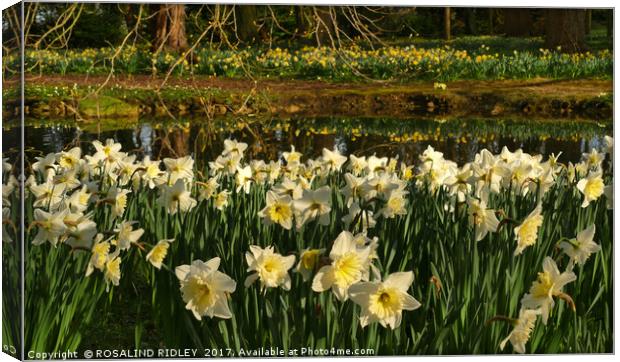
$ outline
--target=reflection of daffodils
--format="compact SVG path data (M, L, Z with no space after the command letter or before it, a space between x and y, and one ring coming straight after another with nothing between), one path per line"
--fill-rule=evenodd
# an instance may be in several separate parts
M546 326L551 309L555 304L553 297L571 298L562 292L563 287L570 282L576 280L576 275L571 271L559 272L557 265L550 257L546 257L543 261L543 272L539 272L537 280L533 282L528 294L523 297L521 301L524 308L535 309L540 308L543 322Z
M369 274L370 246L359 247L355 241L354 237L349 231L342 231L335 241L329 255L332 263L319 269L313 280L312 289L317 292L322 292L331 289L337 298L342 301L348 299L348 290L350 286L357 282L364 280L368 280Z
M175 269L175 273L181 284L181 291L183 300L186 304L186 308L192 312L196 319L200 320L204 316L227 319L232 317L228 304L228 294L233 293L236 288L236 283L228 276L218 270L220 263L220 258L216 257L205 262L198 260L193 261L191 265L183 265L179 266Z
M266 288L274 288L281 287L285 290L290 290L291 284L291 279L287 271L293 267L295 260L295 255L286 256L286 257L274 252L273 246L263 249L256 245L252 245L249 252L245 254L248 267L248 271L252 271L256 272L247 277L244 284L247 287L259 279L262 291Z
M384 327L397 328L401 324L402 314L402 310L415 310L421 306L420 302L407 293L407 292L413 281L413 272L398 272L390 275L382 282L362 282L354 284L348 289L352 300L362 308L360 318L361 326L364 327L371 323L378 322Z

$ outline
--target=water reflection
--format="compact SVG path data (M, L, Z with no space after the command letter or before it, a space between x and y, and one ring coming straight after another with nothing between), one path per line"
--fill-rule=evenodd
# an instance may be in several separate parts
M323 148L331 149L335 147L344 154L354 153L359 155L396 156L408 163L416 162L418 157L428 145L444 153L445 157L461 164L472 160L475 154L485 147L496 154L505 146L512 150L520 148L529 153L539 153L545 155L562 153L561 162L578 161L582 153L602 146L604 135L612 133L611 126L602 127L594 122L579 124L563 122L526 123L530 121L500 122L485 122L478 124L473 121L438 124L432 121L410 120L355 120L347 121L340 119L299 119L295 120L273 120L269 122L257 122L240 129L233 126L220 126L208 123L188 122L177 124L162 124L154 120L143 120L133 125L127 124L111 129L104 124L91 125L87 128L76 127L71 124L39 127L31 126L26 127L26 143L31 149L29 156L61 151L65 148L80 145L88 152L92 151L91 140L112 138L121 143L126 151L132 151L151 158L176 157L191 154L200 165L212 160L221 152L224 139L231 137L249 143L248 154L254 158L277 159L292 145L307 157L318 157ZM20 131L16 128L3 131L9 147Z

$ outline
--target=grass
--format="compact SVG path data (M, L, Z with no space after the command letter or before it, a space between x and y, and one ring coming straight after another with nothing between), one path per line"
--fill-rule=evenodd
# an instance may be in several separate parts
M447 188L437 186L422 166L414 179L404 182L408 195L404 214L393 218L377 218L377 225L366 232L379 240L375 264L382 276L399 271L412 271L416 279L408 292L423 304L418 310L404 312L401 326L393 331L374 324L362 329L359 324L360 307L350 301L339 302L331 292L315 293L299 274L291 272L292 283L290 292L277 288L261 293L256 284L246 288L242 282L248 274L244 256L250 245L273 246L283 255L297 255L305 247L330 249L343 228L360 233L361 224L342 225L340 219L350 211L340 190L344 185L344 171L338 171L315 177L313 187L330 186L332 208L327 226L311 221L297 230L263 223L257 214L265 205L265 193L271 186L266 183L255 183L248 194L232 191L227 208L215 209L213 199L201 200L189 212L172 214L155 201L161 191L138 184L128 196L125 211L115 220L108 202L94 202L88 205L89 217L105 237L115 238L114 227L122 220L135 220L145 232L137 245L121 253L121 285L106 287L101 271L85 278L84 274L91 252L62 245L27 245L26 303L26 348L44 351L106 344L95 340L84 343L82 335L98 335L88 330L108 327L112 320L122 320L122 346L151 345L145 331L155 330L160 342L167 347L229 348L233 351L270 346L288 350L294 348L370 348L377 354L461 354L500 353L499 342L512 330L506 322L487 323L496 316L517 317L521 300L541 269L543 257L551 256L564 271L568 260L557 247L560 240L569 239L591 224L596 225L595 241L602 247L582 266L574 267L578 279L564 289L576 303L575 313L557 298L547 326L537 321L526 349L532 353L612 352L612 213L605 206L604 196L582 209L582 196L575 186L580 176L570 180L566 167L560 167L549 190L542 195L534 185L526 195L517 190L524 185L510 183L488 197L489 207L499 215L501 227L478 242L474 240L475 229L468 220L468 203L455 203ZM221 257L220 270L237 281L237 288L227 301L233 314L231 319L204 318L199 322L185 309L174 268L197 259L205 260ZM541 202L544 218L535 244L516 257L513 229ZM145 261L145 255L158 240L174 238L160 271ZM32 222L34 194L26 194L26 239L31 241L38 229ZM92 177L99 185L99 199L103 201L110 186L131 187L120 180ZM221 174L219 190L236 188L233 175ZM611 167L606 162L603 166L605 184L611 184ZM385 204L380 197L368 204L375 212ZM195 169L197 180L206 181L207 169ZM190 183L191 194L196 198L201 184ZM127 296L141 295L138 303L123 302ZM407 175L396 172L397 177L407 181ZM455 206L454 212L443 206L448 203Z

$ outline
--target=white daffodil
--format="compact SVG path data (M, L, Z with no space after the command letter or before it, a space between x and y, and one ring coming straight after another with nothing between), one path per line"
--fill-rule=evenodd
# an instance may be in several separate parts
M166 208L168 212L172 215L176 214L178 211L183 212L187 212L196 206L197 202L196 200L192 198L190 192L186 188L185 183L182 179L178 179L172 187L166 185L162 186L161 194L157 202L162 206Z
M236 191L237 193L244 189L245 194L249 194L251 185L253 180L251 166L246 166L242 168L237 166L236 181L237 188Z
M399 189L395 189L386 194L386 202L383 208L379 210L378 215L381 215L386 218L393 218L399 215L407 215L407 210L406 208L407 204L407 200L406 196L409 192Z
M226 319L231 318L232 314L228 305L228 295L234 292L236 288L236 282L227 275L218 270L220 263L220 258L216 257L205 262L198 260L193 261L191 265L184 265L178 266L175 270L175 274L180 282L183 301L186 303L186 309L192 312L196 319L200 320L205 316Z
M468 199L468 208L469 222L474 228L476 241L482 240L489 232L496 232L499 225L499 222L493 209L488 209L485 201L472 198Z
M367 281L369 276L369 257L371 250L369 246L359 247L355 241L353 235L347 231L342 231L335 241L329 255L332 263L319 269L313 280L312 289L316 292L322 292L331 289L338 300L345 301L348 297L348 290L351 285L360 281Z
M74 170L79 165L79 161L81 158L81 147L74 147L68 151L64 151L57 154L57 159L60 166L66 170Z
M300 184L291 180L286 176L281 182L273 187L272 190L280 195L289 195L292 200L296 200L300 199L303 195L303 190L304 190Z
M263 222L268 225L273 223L278 224L287 230L291 229L293 220L293 205L291 197L288 195L279 195L272 191L268 191L266 197L266 206L258 213L259 217L263 218Z
M538 204L534 210L530 213L520 225L514 228L514 232L517 243L517 247L513 255L518 255L522 253L524 249L535 244L538 236L538 230L543 223L542 208L541 204Z
M187 181L192 181L194 177L193 166L194 168L194 159L190 156L185 156L177 159L167 158L164 159L163 162L168 173L170 179L168 183L170 185L174 184L180 179Z
M322 154L322 161L327 167L328 171L333 172L339 171L344 163L347 161L347 157L341 155L337 149L331 151L323 147Z
M225 140L224 141L224 149L222 153L223 156L227 156L231 155L236 156L243 156L244 152L248 147L248 144L246 143L236 141L236 140L227 139Z
M355 155L351 154L349 156L349 163L348 168L351 172L352 174L356 176L360 176L364 170L368 167L368 163L365 156L357 157Z
M575 264L583 265L590 256L592 254L597 252L601 249L600 245L596 244L593 240L595 233L595 224L592 225L578 233L575 239L572 239L567 242L561 242L559 246L570 258L569 269Z
M170 244L175 239L165 239L159 241L149 252L146 256L146 260L156 268L160 270L163 263L163 261L167 255Z
M225 190L221 190L215 197L214 202L214 206L220 211L227 207L229 202L228 203L230 192L231 191Z
M107 193L106 199L108 203L112 205L112 218L121 217L124 213L125 209L127 205L127 196L131 191L126 189L122 189L115 186L111 186Z
M136 221L128 222L130 221L125 221L117 225L114 231L117 235L116 239L118 248L121 250L126 250L130 248L132 243L136 243L140 237L144 234L144 230L140 228L135 230L133 229L132 225L136 223Z
M537 318L542 312L538 309L527 309L521 308L518 319L514 321L514 328L510 333L500 344L500 349L503 350L507 342L510 341L515 352L522 354L526 352L525 345L529 339Z
M320 255L324 253L326 249L304 249L300 255L300 259L295 269L295 271L301 274L304 281L307 281L311 276L315 269L318 265Z
M588 207L591 202L596 200L604 193L604 189L605 185L602 178L600 173L592 173L587 177L582 179L577 183L577 187L580 192L584 195L584 199L582 204L582 208Z
M40 245L48 241L54 246L57 244L59 237L66 233L67 227L64 222L64 218L68 213L69 209L54 213L44 211L40 209L34 209L34 225L38 226L38 231L35 237L32 241L32 244L36 245Z
M329 186L324 186L315 190L304 190L302 198L294 201L294 207L300 217L297 220L297 227L299 228L309 220L318 219L318 223L321 225L328 225L330 221L331 201L331 190Z
M529 309L536 309L540 308L543 322L546 326L550 311L555 304L553 297L564 296L562 290L565 285L577 279L576 276L572 271L567 271L560 273L556 263L551 257L546 257L543 261L543 272L539 272L537 280L533 282L528 294L524 295L521 301L523 307Z
M389 275L383 282L359 282L352 285L349 289L349 294L352 301L361 306L360 322L362 327L378 321L383 327L394 329L398 328L401 323L403 310L415 310L421 306L420 302L410 295L407 292L413 281L413 272L398 272Z
M199 186L199 192L198 199L199 201L208 200L215 196L217 192L217 190L220 185L215 177L213 177L208 179L206 183L197 183Z
M295 255L286 256L286 257L274 252L273 245L264 249L252 244L250 250L245 255L248 266L247 272L253 271L256 272L246 278L244 285L248 287L258 279L261 286L261 290L266 291L266 288L274 288L281 287L285 290L290 290L291 284L291 279L287 271L293 267L295 260Z

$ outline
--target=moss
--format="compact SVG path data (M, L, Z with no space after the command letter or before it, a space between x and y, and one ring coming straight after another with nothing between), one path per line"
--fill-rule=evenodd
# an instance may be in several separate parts
M138 105L135 105L124 102L116 98L105 96L93 96L82 100L79 102L78 109L81 115L85 117L92 118L122 116L126 117L133 116L137 117L139 114L139 109Z

